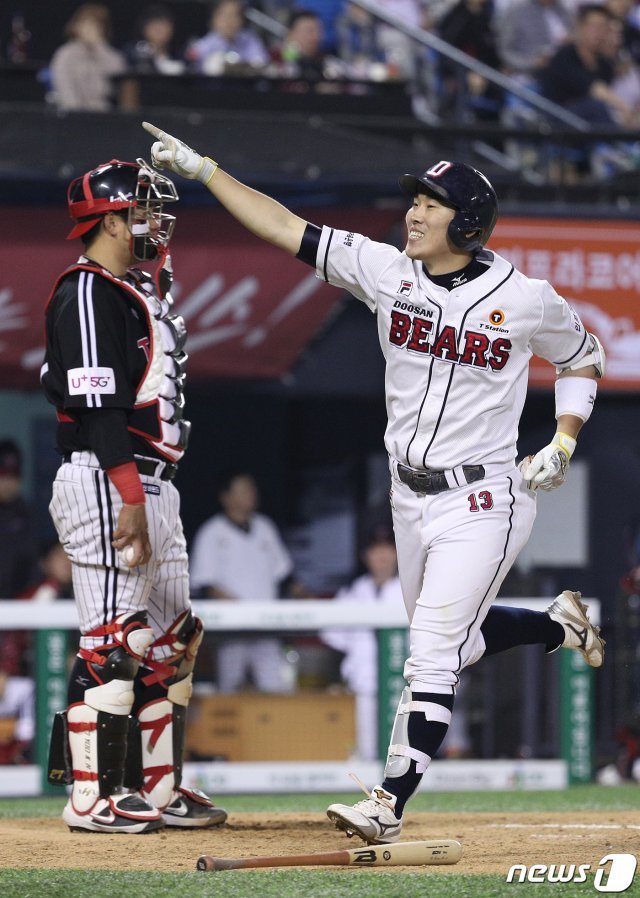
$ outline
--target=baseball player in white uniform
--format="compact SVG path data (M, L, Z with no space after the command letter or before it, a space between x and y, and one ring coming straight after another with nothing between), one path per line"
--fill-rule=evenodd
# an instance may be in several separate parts
M401 696L390 742L383 782L355 806L334 804L326 811L337 827L374 844L399 840L405 805L418 786L448 729L461 670L482 657L521 644L542 643L548 652L562 646L579 651L591 666L601 666L604 653L599 631L589 621L579 593L563 591L545 613L491 606L505 576L529 536L535 518L536 492L561 486L581 428L592 412L598 378L604 373L604 354L597 336L586 332L577 314L547 282L527 278L505 259L485 247L497 219L498 205L493 187L482 174L466 164L442 160L419 176L405 175L399 181L408 202L405 251L358 234L310 224L270 198L247 187L172 136L145 124L156 140L152 148L152 163L201 181L236 219L257 235L316 268L317 276L352 293L376 314L380 342L386 361L387 428L385 438L391 468L391 498L400 577L410 628L410 655L404 668L408 685ZM556 430L548 445L516 467L518 424L526 395L529 360L534 353L556 366Z
M190 426L183 416L186 355L184 320L172 313L170 266L167 249L175 219L162 210L178 197L173 183L140 160L134 163L112 160L73 180L67 198L74 226L67 239L82 238L85 252L57 279L46 309L46 353L41 375L44 392L58 413L57 447L63 459L55 479L50 510L58 535L72 564L73 586L80 621L81 645L70 674L67 709L56 715L52 735L49 780L74 785L62 816L72 831L145 833L167 827L202 827L223 823L227 815L199 791L181 786L186 713L191 693L192 671L204 629L190 607L187 551L179 514L179 495L172 481L187 446ZM162 259L155 277L132 265Z

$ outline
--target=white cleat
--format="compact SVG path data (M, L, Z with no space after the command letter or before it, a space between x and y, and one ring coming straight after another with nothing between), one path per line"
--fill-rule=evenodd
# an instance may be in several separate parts
M587 615L588 608L580 600L582 593L564 590L546 610L552 620L562 624L565 634L565 639L562 646L568 648L576 649L591 667L600 667L603 663L605 642L600 635L600 627L591 624Z
M344 831L349 836L357 835L369 844L381 844L397 842L401 837L402 820L395 817L396 797L378 785L372 790L369 798L362 800L353 805L333 804L327 810L327 815L334 823L337 829Z

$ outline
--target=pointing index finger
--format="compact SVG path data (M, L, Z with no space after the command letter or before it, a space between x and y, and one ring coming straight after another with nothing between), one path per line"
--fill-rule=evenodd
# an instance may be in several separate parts
M142 123L142 127L155 138L162 141L166 137L165 132L149 122L143 121Z

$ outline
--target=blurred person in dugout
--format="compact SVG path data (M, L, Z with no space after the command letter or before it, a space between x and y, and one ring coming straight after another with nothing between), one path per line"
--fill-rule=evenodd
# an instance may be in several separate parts
M191 584L194 595L219 600L246 602L277 601L285 591L292 597L304 598L304 587L292 578L293 563L274 523L267 517L257 512L260 497L254 477L245 471L228 471L219 479L218 498L223 511L204 522L195 534L190 560ZM280 641L275 638L237 636L233 634L218 643L217 660L217 686L221 693L237 692L244 687L248 673L254 687L263 692L285 692L291 689Z
M9 764L23 764L31 762L30 751L35 732L35 715L34 682L30 677L10 674L4 669L4 664L0 659L0 765Z
M187 52L187 60L197 72L207 75L220 75L230 68L243 66L260 69L267 65L269 58L267 50L260 38L244 26L244 4L239 0L220 0L212 6L208 33L191 44Z
M31 673L33 666L33 631L2 631L0 641L0 764L23 764L32 762L32 743L35 733L35 686ZM61 544L55 540L43 546L38 563L41 578L16 597L21 600L33 601L41 604L72 596L71 573L71 564Z
M359 760L375 760L380 757L378 727L378 648L376 631L368 629L358 630L335 629L322 631L320 635L323 642L343 655L340 667L341 678L355 697L356 755ZM374 603L388 608L391 613L395 609L405 609L398 572L395 542L391 525L380 524L375 526L368 535L361 556L366 572L336 594L334 601L354 601L367 605ZM455 729L451 727L439 753L448 757L457 757L467 755L469 746L463 709ZM463 690L459 689L455 704L458 711L458 700L463 697ZM363 616L367 617L367 607ZM385 733L385 751L387 738Z
M18 594L16 599L33 601L40 604L48 603L60 598L73 598L71 564L62 545L56 540L43 545L38 561L39 579L34 580L28 588ZM30 674L33 662L34 631L24 631L0 630L0 669L13 678Z
M66 42L56 50L51 60L50 73L54 102L60 109L78 111L107 111L112 109L114 92L111 77L125 73L126 67L124 56L109 44L111 23L108 6L100 3L85 3L74 12L65 28Z

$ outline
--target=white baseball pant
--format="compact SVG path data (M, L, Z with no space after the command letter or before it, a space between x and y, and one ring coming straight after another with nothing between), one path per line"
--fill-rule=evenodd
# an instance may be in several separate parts
M480 628L505 576L528 539L535 519L536 498L515 467L506 472L491 475L480 481L434 495L415 493L399 480L393 460L391 464L392 482L391 499L400 578L410 626L410 654L403 673L413 692L450 693L458 684L460 670L481 658L485 648Z

